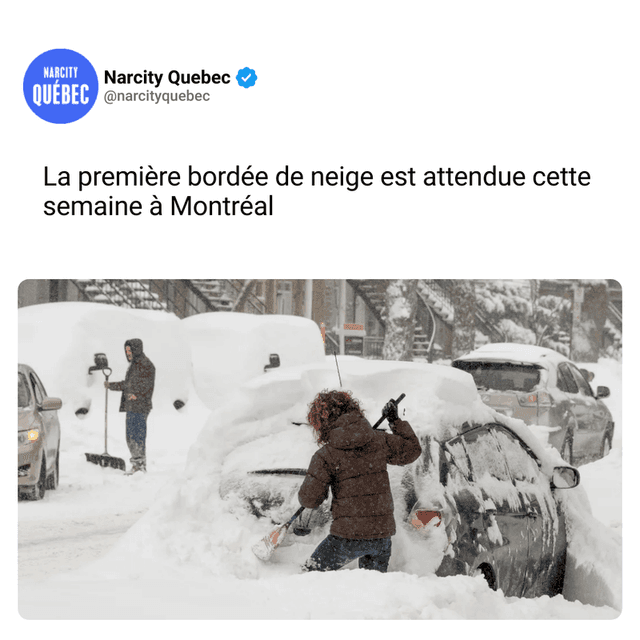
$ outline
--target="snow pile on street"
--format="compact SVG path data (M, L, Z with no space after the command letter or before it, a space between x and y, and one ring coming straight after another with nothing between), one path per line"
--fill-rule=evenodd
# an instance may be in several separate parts
M25 617L126 618L379 618L546 619L615 618L620 610L620 513L599 521L600 506L591 500L592 516L583 488L566 492L572 563L567 587L573 602L562 597L533 599L505 598L501 592L492 592L481 577L435 578L438 557L401 525L395 538L389 574L384 575L350 569L328 574L300 574L299 567L323 536L319 531L280 549L270 564L259 563L250 549L273 525L249 515L239 498L219 493L223 478L251 464L255 469L276 466L305 467L316 446L308 426L291 424L305 421L307 405L320 389L339 387L334 358L321 358L305 319L274 317L291 338L274 350L268 338L270 316L262 319L263 329L212 314L183 320L162 312L134 311L87 303L60 303L20 309L19 359L37 369L50 395L59 395L65 403L59 414L63 428L60 488L40 503L19 503L20 522L94 510L109 519L115 510L140 509L145 502L150 508L103 559L55 579L55 590L30 582L21 585L20 611ZM407 363L373 362L347 357L339 358L342 382L361 402L372 424L388 399L406 393L400 412L419 431L445 430L455 423L492 419L493 411L480 402L470 375L450 368ZM139 336L158 373L148 436L149 474L127 478L114 469L102 469L84 462L84 451L101 451L104 422L104 390L101 372L86 376L95 352L105 352L114 371L111 380L123 379L126 368L123 341ZM610 457L583 468L585 480L620 493L619 456L620 422ZM117 414L118 393L110 393L109 452L127 459L123 414ZM620 369L615 367L605 374L614 399L620 397ZM270 353L280 353L283 369L262 373ZM603 589L587 589L595 577ZM176 399L187 403L177 411L172 404ZM211 348L217 329L224 336ZM398 471L391 468L392 483L398 483ZM87 415L75 415L80 407L89 408ZM242 381L244 366L252 373Z

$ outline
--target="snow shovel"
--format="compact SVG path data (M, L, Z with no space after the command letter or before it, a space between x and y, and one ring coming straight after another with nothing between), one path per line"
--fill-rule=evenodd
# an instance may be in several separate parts
M279 526L264 537L252 547L252 551L257 558L265 562L269 560L275 550L282 542L290 526L304 511L305 507L300 507L287 522ZM382 422L388 417L384 413L372 428L377 429ZM394 402L397 405L404 399L405 395L403 392ZM294 471L298 474L300 470L289 470Z
M85 453L86 458L88 462L104 467L109 467L126 471L126 465L123 459L111 456L107 450L107 422L108 396L109 390L107 385L105 388L105 450L103 454ZM96 354L96 368L103 371L107 384L112 371L106 364L106 357L100 363L97 356L102 354Z
M287 522L279 526L270 533L264 537L252 547L252 551L257 558L265 562L269 560L275 550L282 542L290 526L304 511L305 507L300 507Z

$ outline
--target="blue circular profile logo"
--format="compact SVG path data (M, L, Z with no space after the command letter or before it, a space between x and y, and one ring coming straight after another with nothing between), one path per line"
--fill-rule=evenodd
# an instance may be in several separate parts
M27 104L37 116L48 122L62 124L74 122L85 116L92 108L97 98L99 86L97 74L91 63L81 54L69 49L53 49L42 54L33 60L25 74L23 84L23 91Z

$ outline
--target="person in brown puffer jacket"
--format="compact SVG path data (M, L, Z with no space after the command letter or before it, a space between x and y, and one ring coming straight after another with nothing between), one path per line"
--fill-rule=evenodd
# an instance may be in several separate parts
M332 493L331 511L333 520L329 536L323 540L302 569L309 571L335 570L358 558L360 568L386 572L391 554L391 536L395 534L394 506L386 464L406 465L416 460L421 455L421 446L409 423L398 419L396 402L391 400L383 410L392 430L391 434L372 429L357 401L350 392L325 390L317 395L309 406L308 421L316 430L318 443L323 446L312 458L305 478L298 494L300 504L309 509L316 509L328 496L329 487Z

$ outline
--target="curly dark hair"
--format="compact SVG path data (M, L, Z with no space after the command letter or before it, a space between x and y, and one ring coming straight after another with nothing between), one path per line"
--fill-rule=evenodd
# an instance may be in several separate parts
M364 417L364 412L361 407L359 401L353 397L351 391L340 391L336 390L330 391L326 389L317 394L313 401L308 405L309 409L307 417L307 421L316 431L317 440L319 444L326 444L329 438L329 434L334 427L334 423L341 415L354 412Z

